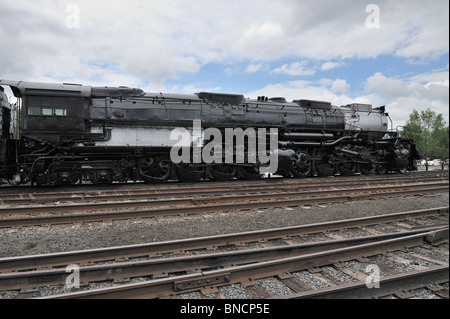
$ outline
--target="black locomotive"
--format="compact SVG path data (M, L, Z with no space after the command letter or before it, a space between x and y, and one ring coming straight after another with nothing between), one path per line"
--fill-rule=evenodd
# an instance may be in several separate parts
M145 93L142 89L123 87L94 87L75 84L55 84L0 80L1 125L0 150L0 177L12 184L64 185L84 182L101 183L124 182L128 181L163 182L172 178L191 183L202 179L228 180L237 178L248 179L260 179L264 168L271 164L262 160L263 155L276 160L276 171L270 172L288 177L322 176L400 172L417 169L414 161L420 157L413 140L399 137L397 132L388 128L389 117L384 107L375 108L367 104L353 104L337 107L328 102L305 100L288 101L279 97L270 98L261 96L256 99L246 99L243 95L201 92L194 94L177 94ZM231 144L205 133L209 129L218 134L234 133ZM183 143L172 137L177 129L189 134L190 139ZM16 103L10 104L3 90L8 85L17 99ZM185 151L189 152L189 161L174 162L172 155L178 155ZM251 143L268 146L256 155ZM196 156L202 152L215 158L210 162ZM201 131L195 130L195 123L201 123ZM214 148L207 143L215 141ZM173 148L182 145L175 153ZM276 147L271 144L275 139Z

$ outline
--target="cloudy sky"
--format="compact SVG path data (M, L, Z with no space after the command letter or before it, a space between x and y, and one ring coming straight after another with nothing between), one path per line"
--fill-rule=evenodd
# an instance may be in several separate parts
M448 125L449 119L449 4L447 0L416 1L412 0L379 1L373 0L165 0L90 1L79 0L0 0L0 78L27 81L67 82L107 86L121 85L139 87L150 92L192 93L203 91L238 93L253 98L259 95L285 97L289 100L298 99L319 99L339 105L355 102L369 103L375 106L385 105L395 125L404 125L412 109L421 110L428 108L443 115Z

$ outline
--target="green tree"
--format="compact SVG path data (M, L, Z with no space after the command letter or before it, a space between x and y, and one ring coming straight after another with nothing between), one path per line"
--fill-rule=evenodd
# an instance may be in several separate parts
M428 108L427 110L418 112L417 110L413 110L408 120L402 133L402 137L413 138L416 143L418 149L422 154L424 158L430 157L430 159L435 158L448 159L449 155L449 128L443 118L443 114L437 114Z

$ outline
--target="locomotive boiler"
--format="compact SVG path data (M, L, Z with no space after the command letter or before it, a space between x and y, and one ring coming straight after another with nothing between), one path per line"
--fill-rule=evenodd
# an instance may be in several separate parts
M415 162L420 156L413 140L402 138L389 127L389 117L384 107L373 107L368 104L351 104L338 107L328 102L300 99L288 102L285 98L260 96L252 99L236 94L201 92L193 94L148 93L139 88L119 87L95 87L76 84L57 84L0 80L1 123L0 152L0 177L14 184L62 185L86 182L103 183L134 181L159 182L175 179L186 182L195 182L201 179L229 180L234 179L257 179L262 177L263 169L276 162L276 169L269 172L287 177L323 176L399 172L416 169ZM3 90L9 85L17 101L11 104ZM182 152L189 152L188 161L174 161L174 156ZM174 137L182 130L189 137L183 141ZM226 141L217 137L228 134L232 137Z

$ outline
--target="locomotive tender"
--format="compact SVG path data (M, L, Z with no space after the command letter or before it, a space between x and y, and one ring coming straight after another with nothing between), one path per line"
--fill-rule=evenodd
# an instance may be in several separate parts
M257 179L261 177L261 168L267 165L251 154L252 130L267 129L267 140L258 133L258 142L268 143L273 140L273 129L277 132L277 148L266 148L267 155L276 156L277 162L276 173L288 177L322 176L385 173L392 171L416 170L415 160L421 158L413 140L402 138L388 126L389 117L383 106L375 108L367 104L351 104L339 107L327 102L300 99L289 102L280 97L269 98L261 96L256 99L246 99L243 95L201 92L194 94L177 94L147 93L138 88L118 87L94 87L75 84L56 84L0 80L0 177L13 184L64 185L84 182L105 183L132 181L161 182L172 179L193 183L201 179L229 180L234 178ZM194 130L194 121L201 121L202 129L214 128L218 132L230 131L244 133L245 139L235 137L238 145L223 145L224 157L231 152L235 160L240 154L244 161L217 161L209 163L200 160L176 163L171 160L170 151L180 142L170 137L174 129L183 128L191 134L191 145L196 141L199 148L205 147L210 138ZM8 85L18 101L10 105L4 90ZM212 154L220 149L208 149Z

